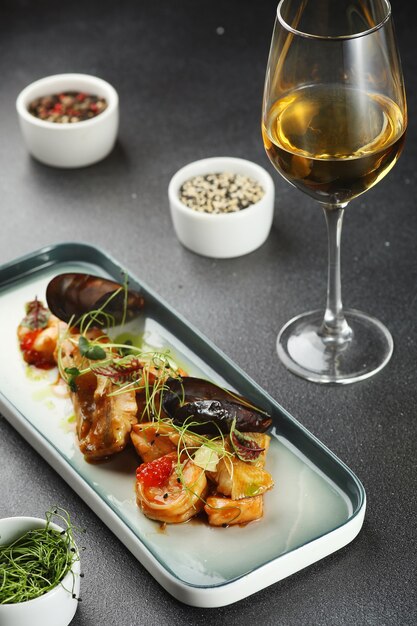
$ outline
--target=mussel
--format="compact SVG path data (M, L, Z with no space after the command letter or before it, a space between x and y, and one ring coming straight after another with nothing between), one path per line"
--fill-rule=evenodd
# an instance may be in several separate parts
M253 405L245 398L205 380L193 377L185 377L181 379L170 378L166 381L162 404L163 411L177 424L181 425L185 423L189 424L189 429L194 432L206 434L219 434L219 430L225 434L229 433L234 420L236 429L242 432L264 432L271 426L272 420L269 415Z
M113 294L123 286L118 283L101 277L79 273L65 273L57 276L49 282L46 292L46 298L49 309L58 318L68 323L72 318L75 322L84 314L100 309ZM103 309L105 313L112 315L117 325L124 319L128 321L137 316L143 307L144 299L142 295L134 291L127 291L127 298L123 288Z

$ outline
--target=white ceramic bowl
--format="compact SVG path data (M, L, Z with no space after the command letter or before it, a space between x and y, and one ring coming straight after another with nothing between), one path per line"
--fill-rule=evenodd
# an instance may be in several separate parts
M172 178L169 184L168 193L171 215L175 231L180 242L189 249L199 254L215 258L231 258L250 253L264 243L268 236L273 221L274 205L274 184L272 178L266 170L251 161L230 157L214 157L193 162L180 169ZM188 207L180 201L179 194L182 184L195 176L222 172L227 172L247 176L259 182L266 194L256 203L238 212L214 214L199 212Z
M115 89L107 82L94 76L68 73L49 76L33 82L20 92L16 101L16 106L21 130L29 152L37 159L47 165L64 168L73 168L87 166L101 160L108 155L114 145L118 131L119 115L118 95ZM85 121L63 124L41 120L29 113L28 108L31 101L39 97L60 93L66 91L79 91L99 96L104 97L108 104L107 108L97 116Z
M77 608L80 585L80 561L75 561L71 571L64 577L62 584L58 584L54 589L35 599L15 604L0 604L0 626L68 626L73 618ZM0 519L0 544L6 545L17 539L29 530L44 527L46 523L45 519L29 517L13 517ZM60 527L55 524L51 523L51 528L61 531Z

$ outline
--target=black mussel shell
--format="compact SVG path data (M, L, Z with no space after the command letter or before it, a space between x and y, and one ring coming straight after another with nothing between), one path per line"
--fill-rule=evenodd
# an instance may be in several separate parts
M195 432L206 434L218 434L219 430L224 433L229 433L234 420L236 420L235 427L242 432L264 432L271 426L272 420L270 416L252 405L248 406L249 402L242 397L226 390L208 381L192 377L185 377L181 380L169 378L165 385L166 389L163 394L162 407L164 411L176 424L181 425L186 422L190 424L189 429Z
M100 308L112 294L120 288L120 284L111 280L87 274L75 273L65 273L57 276L49 282L46 292L46 298L48 307L55 316L68 323L73 317L75 323L83 315ZM142 309L144 304L144 298L139 293L129 290L127 295L126 322L136 317ZM105 308L105 312L113 316L116 324L121 323L124 314L125 294L122 290Z

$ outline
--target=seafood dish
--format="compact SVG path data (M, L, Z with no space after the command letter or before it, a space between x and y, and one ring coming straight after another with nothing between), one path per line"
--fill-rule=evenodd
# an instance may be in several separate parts
M212 343L138 278L125 272L119 264L97 249L79 244L62 244L6 266L0 276L0 340L0 411L9 422L59 474L150 573L176 599L195 606L214 607L232 603L283 578L345 545L360 531L365 511L365 494L356 476ZM98 273L105 277L95 281L90 275Z
M270 437L267 432L273 420L264 410L238 394L204 379L188 376L168 351L152 351L113 338L112 329L140 315L145 303L141 295L118 283L86 274L60 274L49 283L46 293L47 306L35 298L26 305L26 313L16 330L23 358L29 366L44 369L57 367L60 380L65 384L74 409L77 444L87 463L100 463L130 447L139 455L136 476L132 476L138 508L149 518L164 524L183 523L197 516L213 526L224 527L261 520L263 513L263 495L275 485L265 466Z

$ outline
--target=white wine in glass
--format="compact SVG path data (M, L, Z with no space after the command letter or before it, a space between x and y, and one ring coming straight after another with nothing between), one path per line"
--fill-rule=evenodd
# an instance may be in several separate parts
M406 102L400 61L395 39L390 6L387 0L282 0L278 6L266 77L263 106L262 133L266 151L273 165L286 180L322 204L328 228L329 253L327 302L325 311L314 311L298 316L286 324L278 336L277 348L279 356L288 369L309 380L324 383L351 383L375 374L388 362L393 350L392 337L384 325L376 319L357 310L344 310L342 306L340 272L340 242L344 209L350 201L380 181L395 164L402 150L407 122Z

